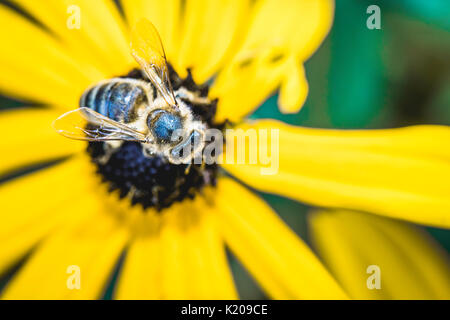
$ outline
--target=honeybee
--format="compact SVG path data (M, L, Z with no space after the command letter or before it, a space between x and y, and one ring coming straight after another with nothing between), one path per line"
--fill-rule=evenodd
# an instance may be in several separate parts
M173 164L188 163L202 151L204 146L205 128L203 123L194 119L191 111L182 99L176 99L189 97L189 92L178 92L174 94L169 77L167 62L161 39L155 27L147 19L141 19L132 32L131 53L142 69L144 74L150 82L142 80L129 78L115 78L103 81L86 90L80 100L80 108L63 114L53 122L53 126L59 134L72 139L105 142L113 149L118 147L122 141L136 141L141 143L144 154L148 157L163 155Z

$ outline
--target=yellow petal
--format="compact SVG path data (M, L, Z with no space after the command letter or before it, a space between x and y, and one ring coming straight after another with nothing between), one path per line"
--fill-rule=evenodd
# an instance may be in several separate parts
M83 209L89 213L89 217L76 224L70 224L55 232L42 243L14 278L9 282L2 295L2 299L92 299L99 298L116 262L126 243L128 236L127 230L120 222L104 212L94 212L100 209L87 207ZM73 277L78 274L75 268L79 268L80 290L72 286L76 281Z
M372 215L345 211L322 211L311 213L309 221L312 240L326 264L353 299L450 299L450 276L448 255L426 234L421 229L402 222ZM370 276L369 284L374 284L373 279L376 275L371 268L367 273L367 268L372 265L379 268L380 289L368 289L367 282Z
M278 103L281 113L295 113L299 111L301 107L304 103L307 97L308 91L308 84L306 80L304 67L294 59L290 59L290 61L288 64L288 70L285 75L281 85L279 98Z
M315 51L331 27L334 11L334 2L329 0L311 1L283 0L269 0L257 2L254 6L252 12L249 16L249 27L245 39L234 57L219 74L211 92L212 96L219 98L217 119L222 120L227 119L237 121L251 112L281 85L283 89L282 112L288 111L285 107L290 106L289 112L294 112L299 110L306 94L305 80L299 85L293 84L293 72L301 73L300 68L292 70L292 61L301 64ZM292 98L293 102L287 103L286 92L292 93L292 89L287 88L289 81L289 88L294 87L299 89Z
M125 74L129 71L133 61L128 48L127 32L124 22L112 0L98 0L94 1L84 0L47 0L42 5L36 6L33 0L13 0L20 6L24 8L56 35L57 35L66 46L71 55L85 60L102 71L105 78ZM79 28L74 28L76 20L79 16Z
M174 212L169 212L163 218L160 237L161 244L162 294L164 298L177 299L204 299L208 298L225 299L231 299L237 296L229 269L226 263L223 242L217 238L216 225L206 213L202 210L195 207L199 205L197 201L196 205L187 203L174 209Z
M161 247L159 237L152 234L155 230L149 230L148 236L140 236L133 240L127 250L123 267L120 274L117 290L115 294L116 299L162 299L161 282L162 267L159 260ZM148 229L156 229L158 220L153 218L153 225L148 226Z
M91 201L91 198L82 196L87 192L90 181L87 176L92 174L90 164L85 157L76 157L47 169L24 176L3 184L0 188L0 200L2 204L0 231L0 240L3 244L0 248L0 273L17 261L41 239L57 226L71 219L72 216L82 216L85 208L81 206ZM73 203L69 202L71 198L78 199Z
M69 51L64 48L62 44L34 24L1 5L0 10L0 19L2 27L0 31L0 42L7 43L0 52L0 66L2 73L0 80L0 90L7 94L22 98L40 101L56 105L61 105L72 108L78 105L78 100L85 88L94 81L102 78L102 74L94 67L72 57Z
M24 108L18 110L6 111L0 112L0 136L5 137L0 142L0 147L4 155L0 160L0 175L4 174L11 170L33 164L67 156L80 151L86 147L85 143L70 141L57 134L51 125L53 120L60 116L61 112L52 110Z
M226 262L223 244L217 233L218 227L213 217L203 210L202 205L197 198L196 203L185 202L164 211L162 216L145 216L138 225L143 226L127 252L124 268L120 276L117 297L121 299L232 299L237 297L230 271Z
M245 33L246 21L248 18L250 1L246 0L220 0L216 1L200 0L186 1L185 11L183 18L183 22L179 38L181 42L178 55L178 65L181 69L192 68L194 78L198 83L202 83L211 77L229 55L235 51L240 39Z
M213 207L221 224L222 231L226 242L232 251L255 278L270 297L278 299L339 299L347 297L307 245L288 228L267 205L256 196L229 178L219 180L217 191L211 195L216 200Z
M253 16L251 16L249 29L239 54L244 51L270 46L283 47L292 52L303 62L310 57L319 46L327 34L332 25L334 13L334 1L330 0L318 0L314 1L304 0L265 0L256 4L254 8Z
M237 122L247 115L263 102L271 93L273 93L283 78L283 75L286 69L286 64L283 60L275 62L268 62L263 58L258 57L247 61L244 61L240 64L235 64L226 67L220 72L211 89L211 96L219 99L216 120L219 122L227 119L234 122Z
M347 208L371 212L424 224L446 227L450 227L450 171L449 152L450 131L449 127L433 126L417 126L398 129L345 131L303 128L287 125L276 121L264 120L241 126L245 130L250 129L261 130L271 136L271 129L279 129L279 153L275 147L271 161L275 174L262 174L261 168L270 166L231 164L224 165L228 171L251 186L263 191L276 193L318 206Z

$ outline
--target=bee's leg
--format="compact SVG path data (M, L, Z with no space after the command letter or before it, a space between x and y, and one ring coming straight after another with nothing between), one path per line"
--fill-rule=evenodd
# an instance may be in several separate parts
M104 165L108 162L111 156L119 149L123 142L119 141L106 141L104 142L103 143L103 148L104 154L101 156L94 159L95 162L99 164Z
M185 175L188 175L190 171L192 163L189 163L184 172Z
M133 199L134 197L134 196L138 194L138 191L135 186L131 186L129 192L128 190L127 196L129 199Z
M159 186L153 186L151 190L152 197L151 198L152 203L157 204L159 201L159 192L163 190L163 188Z
M207 105L211 104L211 100L207 97L203 97L199 96L198 95L183 88L181 88L176 92L176 96L182 99L184 99L188 101L193 104L205 104Z

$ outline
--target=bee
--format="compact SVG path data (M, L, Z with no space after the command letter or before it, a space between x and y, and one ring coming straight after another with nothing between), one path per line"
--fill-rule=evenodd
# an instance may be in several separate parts
M105 142L111 150L118 148L123 141L136 141L141 143L144 156L151 157L157 155L163 155L173 164L188 163L201 153L204 147L205 125L200 121L195 120L190 109L183 100L191 98L195 99L189 91L181 89L174 93L169 77L167 62L161 39L155 27L147 19L141 19L132 32L131 53L142 69L145 76L149 81L129 78L115 78L103 81L86 90L80 100L80 108L68 112L62 115L53 122L53 126L57 132L66 137L79 140Z

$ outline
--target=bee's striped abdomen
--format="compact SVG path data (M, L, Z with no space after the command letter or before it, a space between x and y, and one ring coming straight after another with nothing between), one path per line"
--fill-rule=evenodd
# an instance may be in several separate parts
M123 79L112 79L111 81L100 84L89 89L83 94L80 100L80 107L87 107L115 121L126 123L133 122L137 116L137 107L148 99L144 90L141 86Z

